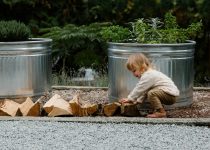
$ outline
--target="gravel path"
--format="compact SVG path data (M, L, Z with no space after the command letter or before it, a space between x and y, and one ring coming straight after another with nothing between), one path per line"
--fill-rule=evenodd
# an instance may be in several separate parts
M50 149L63 150L67 149L80 150L82 149L87 150L100 149L109 150L116 149L114 150L129 149L144 150L175 149L184 150L188 149L193 150L204 150L209 149L210 145L210 128L206 127L187 126L167 125L157 125L123 124L116 124L108 123L104 124L92 123L82 123L64 122L60 122L26 121L0 121L0 133L1 149L13 149L17 150L34 149Z

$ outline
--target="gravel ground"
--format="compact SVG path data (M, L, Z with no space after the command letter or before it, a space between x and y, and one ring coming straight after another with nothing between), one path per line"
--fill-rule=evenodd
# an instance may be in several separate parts
M54 94L58 94L62 96L64 99L68 101L72 99L74 95L79 94L82 100L92 103L108 103L108 94L107 90L105 90L97 89L93 90L89 89L91 90L86 89L86 90L73 89L69 89L67 90L54 90L52 91L52 95Z
M1 149L7 149L24 150L33 149L40 150L38 149L67 150L65 149L79 150L83 149L86 150L99 149L110 150L114 149L116 150L120 149L145 150L150 150L175 149L184 150L188 149L193 150L205 150L209 149L210 145L210 128L204 127L189 126L165 125L157 125L123 124L116 124L108 123L104 124L92 123L83 123L61 122L53 122L31 121L0 121L0 133Z
M78 150L85 149L83 150L101 149L105 150L120 149L144 150L175 149L184 150L188 149L195 150L205 150L210 148L210 127L175 125L162 125L140 124L132 123L134 124L118 123L85 123L67 122L45 121L24 121L20 120L18 121L0 121L0 133L1 149L13 149L17 150L34 149L38 150L41 149L59 149L63 150L67 149ZM210 117L210 92L206 91L195 91L193 95L194 95L193 103L190 107L171 110L168 113L170 118L187 118ZM107 103L108 99L107 90L82 90L70 89L68 90L52 90L51 96L56 93L62 96L65 100L70 101L75 94L80 94L83 100L92 103Z

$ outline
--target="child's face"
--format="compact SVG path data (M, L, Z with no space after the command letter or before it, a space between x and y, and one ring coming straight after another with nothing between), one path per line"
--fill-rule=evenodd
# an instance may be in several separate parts
M141 66L142 67L134 67L131 71L135 77L140 78L141 78L141 76L145 71L145 67Z
M131 71L135 77L140 78L142 73L140 70L141 69L135 69L131 70Z

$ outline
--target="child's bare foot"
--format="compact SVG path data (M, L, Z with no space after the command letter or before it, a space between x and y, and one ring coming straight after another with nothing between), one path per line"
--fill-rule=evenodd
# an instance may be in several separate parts
M149 114L145 117L149 118L166 118L167 116L166 117L166 112L154 112L156 113Z

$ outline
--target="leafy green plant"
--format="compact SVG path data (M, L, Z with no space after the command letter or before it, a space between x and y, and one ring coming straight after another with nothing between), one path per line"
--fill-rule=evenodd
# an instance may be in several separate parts
M108 27L104 27L100 33L101 33L103 38L108 41L115 42L127 42L148 43L182 43L187 41L185 40L193 39L196 37L201 30L202 26L202 22L193 23L186 28L180 28L176 21L176 17L174 16L170 13L166 13L163 22L158 18L145 19L143 18L138 19L134 22L130 22L131 26L130 28L122 27L118 25L116 25Z
M24 41L29 40L30 35L31 33L29 28L23 23L18 22L14 20L12 21L0 21L0 41L4 42L11 41Z
M115 42L123 42L125 38L126 39L129 35L130 37L130 32L128 28L125 28L118 25L114 26L103 27L103 28L100 32L101 35L104 40L112 42L112 41Z
M100 67L105 64L104 57L106 54L105 47L104 49L105 43L100 36L99 32L103 26L106 26L106 24L100 24L94 23L96 24L78 26L71 24L69 24L63 27L64 28L58 27L46 28L41 30L40 32L42 33L42 37L48 37L53 39L53 43L52 52L54 60L59 59L61 66L61 70L64 71L68 68L93 67Z

